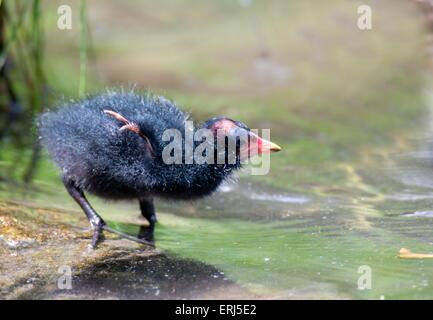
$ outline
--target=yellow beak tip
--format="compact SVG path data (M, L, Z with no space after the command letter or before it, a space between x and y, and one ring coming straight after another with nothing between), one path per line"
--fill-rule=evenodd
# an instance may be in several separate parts
M277 152L281 151L281 147L274 143L271 143L270 150L273 152Z

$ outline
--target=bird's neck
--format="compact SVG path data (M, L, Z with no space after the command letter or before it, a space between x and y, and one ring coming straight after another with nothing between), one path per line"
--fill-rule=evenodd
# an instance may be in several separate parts
M181 163L176 163L168 164L163 159L153 163L151 176L155 177L155 188L161 195L174 196L181 198L192 198L204 196L210 194L217 189L224 180L231 175L234 170L240 166L237 164L213 164L219 159L213 159L213 161L198 162L196 158L190 159L186 151L187 146L184 143L181 148L183 156ZM201 142L193 141L193 153ZM194 131L201 128L195 128L190 131ZM161 145L161 153L163 152Z

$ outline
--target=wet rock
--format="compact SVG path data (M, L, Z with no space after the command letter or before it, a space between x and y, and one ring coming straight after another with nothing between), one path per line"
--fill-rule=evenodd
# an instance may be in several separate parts
M107 234L107 240L103 242L97 250L89 250L90 236L87 223L80 213L40 207L27 203L4 201L0 200L0 299L160 299L209 298L222 292L233 292L233 299L241 292L245 293L242 288L225 278L218 269L200 262L183 259L161 253L154 249Z

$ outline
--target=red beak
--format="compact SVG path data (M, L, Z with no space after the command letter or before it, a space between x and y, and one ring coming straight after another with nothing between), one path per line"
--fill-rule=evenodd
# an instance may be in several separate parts
M274 143L270 141L264 139L260 137L256 134L250 131L249 134L249 141L250 139L248 150L248 157L252 157L256 155L259 155L264 153L268 153L277 152L281 150L281 147Z

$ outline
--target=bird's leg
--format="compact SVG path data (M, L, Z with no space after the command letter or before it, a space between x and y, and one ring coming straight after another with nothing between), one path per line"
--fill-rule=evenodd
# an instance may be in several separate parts
M139 237L140 239L144 239L148 241L154 241L154 234L155 224L157 221L155 210L152 197L142 197L144 198L140 198L140 209L143 216L149 223L149 227L143 227L143 225L140 229Z
M71 180L63 177L63 182L66 188L69 193L80 206L86 215L94 231L92 238L92 243L91 245L94 250L97 247L98 243L102 242L104 239L102 232L105 231L113 233L123 238L143 244L148 245L154 247L153 242L147 241L143 239L139 239L111 228L107 225L104 221L91 206L81 189L77 187L75 183Z
M63 182L66 188L69 193L79 205L81 207L89 221L94 232L93 233L91 246L95 249L100 242L104 239L102 233L103 229L106 224L103 220L91 206L81 189L77 187L73 181L69 179L63 178Z

